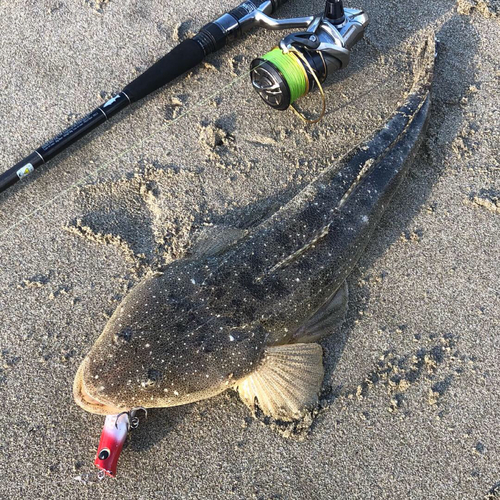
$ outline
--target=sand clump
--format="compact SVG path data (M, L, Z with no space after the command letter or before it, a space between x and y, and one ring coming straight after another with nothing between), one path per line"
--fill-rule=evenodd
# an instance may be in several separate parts
M95 11L100 14L103 14L105 9L109 4L111 0L85 0L85 4L87 5Z
M480 193L471 195L466 201L467 204L474 206L480 207L492 213L496 214L500 214L500 195L497 191L483 189Z
M464 15L471 15L474 11L486 18L498 18L500 10L500 2L497 0L457 0L457 10L459 14Z
M428 386L421 401L438 410L437 418L442 414L439 409L444 403L443 398L450 387L465 371L474 371L474 362L466 355L460 353L452 335L445 335L432 345L420 348L413 353L400 355L393 351L383 353L374 367L354 389L324 386L318 406L305 412L302 419L292 422L282 422L263 416L258 410L256 415L262 424L270 427L284 437L302 441L311 433L317 419L326 411L339 411L339 406L345 413L350 405L358 405L357 411L361 411L359 404L366 400L377 387L383 388L388 397L387 411L398 417L405 408L405 393L411 390L414 401L416 391L423 386ZM435 341L435 336L431 335L429 341Z

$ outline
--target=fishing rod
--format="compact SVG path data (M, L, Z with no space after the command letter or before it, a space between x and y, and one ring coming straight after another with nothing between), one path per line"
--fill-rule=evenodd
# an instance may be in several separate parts
M203 27L194 37L183 41L115 95L103 104L48 141L15 165L0 175L0 193L16 183L53 158L131 104L140 100L200 64L207 55L215 52L254 27L261 27L269 30L306 29L283 38L278 47L251 63L251 78L253 86L265 102L276 109L283 110L292 107L305 121L317 122L325 113L325 96L321 85L330 72L346 67L349 62L351 48L363 35L368 23L368 18L362 10L344 9L342 0L327 0L323 15L284 19L276 19L269 16L288 0L248 0ZM293 105L296 100L318 86L321 90L323 105L320 117L315 120L306 119Z
M0 175L0 193L16 183L53 158L131 104L140 100L200 64L206 56L217 51L255 26L264 25L269 29L278 29L285 28L290 24L286 19L278 21L268 17L288 0L247 0L229 12L203 27L194 37L183 41L106 102L48 141L5 172ZM309 18L304 18L305 24Z

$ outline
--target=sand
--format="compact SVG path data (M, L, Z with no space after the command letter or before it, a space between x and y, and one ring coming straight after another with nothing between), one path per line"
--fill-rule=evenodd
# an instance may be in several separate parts
M246 72L251 60L274 46L280 34L257 31L209 59L199 69L138 105L0 197L0 393L3 409L0 415L0 498L254 498L258 499L397 498L500 498L500 387L500 265L499 67L500 9L496 0L378 2L362 0L352 5L366 9L372 22L365 39L355 48L350 68L332 78L327 88L328 114L319 125L306 127L291 113L278 113L264 106L250 88ZM401 101L411 80L414 52L431 28L439 41L430 128L419 156L349 281L350 307L346 324L324 343L327 374L319 408L298 425L281 427L253 418L234 392L185 407L151 411L148 420L135 431L119 462L118 479L96 482L92 463L104 419L85 413L73 403L71 389L75 371L122 297L143 275L185 255L197 230L205 224L250 225L289 199L333 161L383 123ZM0 117L2 125L1 167L5 169L118 90L162 54L235 3L207 1L201 10L198 2L50 0L39 2L1 2L0 37ZM283 17L321 11L322 2L293 1L279 12ZM321 103L316 93L303 100L304 108L313 112Z

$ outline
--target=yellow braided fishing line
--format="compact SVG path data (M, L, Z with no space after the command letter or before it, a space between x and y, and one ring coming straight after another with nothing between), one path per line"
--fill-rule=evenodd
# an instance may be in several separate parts
M282 74L289 87L290 91L291 103L307 93L309 89L309 81L305 69L293 52L283 53L280 48L275 48L261 58L273 63Z

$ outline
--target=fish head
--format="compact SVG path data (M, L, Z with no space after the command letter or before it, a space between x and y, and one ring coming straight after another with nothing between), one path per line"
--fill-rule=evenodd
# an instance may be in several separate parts
M82 408L92 413L103 414L115 414L138 407L152 408L181 405L216 395L231 386L235 380L254 368L263 349L255 349L264 343L264 337L257 330L236 324L233 318L226 317L206 304L210 301L199 295L190 278L186 284L165 274L148 278L135 287L124 299L106 325L103 332L81 364L74 381L74 399Z

